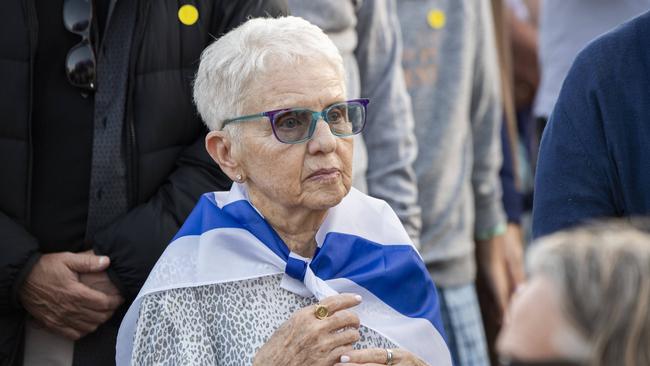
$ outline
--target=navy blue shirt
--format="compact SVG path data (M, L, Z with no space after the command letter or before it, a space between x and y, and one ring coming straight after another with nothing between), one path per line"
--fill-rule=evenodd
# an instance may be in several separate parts
M533 215L533 236L538 237L597 218L650 215L650 11L594 41L578 55L566 80L541 142L535 188Z

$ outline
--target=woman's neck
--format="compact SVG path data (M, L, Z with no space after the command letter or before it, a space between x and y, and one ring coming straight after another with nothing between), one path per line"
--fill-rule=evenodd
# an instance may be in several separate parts
M251 202L260 212L282 239L291 251L301 256L308 258L313 257L317 245L315 239L315 235L325 218L328 210L313 210L305 208L287 207L278 204L268 199L262 199L257 197L254 193L250 192L249 195Z

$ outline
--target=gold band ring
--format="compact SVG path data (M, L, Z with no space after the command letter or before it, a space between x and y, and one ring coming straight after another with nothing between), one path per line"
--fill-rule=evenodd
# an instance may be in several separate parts
M315 311L314 313L317 319L322 320L328 317L329 313L329 312L326 306L319 304L316 307Z

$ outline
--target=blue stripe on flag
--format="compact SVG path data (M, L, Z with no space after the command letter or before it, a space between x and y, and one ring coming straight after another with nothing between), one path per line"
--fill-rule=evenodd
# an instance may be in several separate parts
M228 215L224 215L217 205L213 193L206 193L201 196L197 204L175 236L172 240L172 242L183 236L200 235L210 230L218 228L236 228L243 229L243 226L234 219Z
M268 247L277 255L281 258L286 261L289 255L289 251L287 246L272 228L257 212L248 201L244 200L236 201L224 206L221 210L217 205L213 193L207 193L201 196L197 205L190 214L181 228L172 241L184 236L196 235L200 235L213 229L222 228L235 228L247 230Z
M435 287L426 268L414 248L409 245L382 245L354 235L330 232L326 236L319 253L315 256L310 265L315 274L320 278L325 280L344 277L349 279L368 290L394 309L404 315L410 317L423 318L431 322L446 341L446 337L439 310L440 305Z

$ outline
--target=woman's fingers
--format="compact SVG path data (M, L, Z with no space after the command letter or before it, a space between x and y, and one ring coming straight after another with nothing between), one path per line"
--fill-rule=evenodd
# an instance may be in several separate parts
M326 329L329 331L335 331L341 329L350 327L358 329L360 324L360 320L357 314L351 311L347 310L342 310L329 317L324 320L328 323Z
M330 353L330 354L328 358L328 365L332 365L340 361L340 357L348 352L352 351L353 349L353 344L347 344L334 348Z
M361 296L353 294L339 294L322 299L320 305L326 309L319 309L317 305L308 306L295 312L289 320L285 321L282 325L260 349L256 354L254 364L288 364L286 357L293 358L293 364L303 364L307 365L320 364L332 365L340 360L341 355L352 350L352 346L360 339L358 316L351 311L345 310L361 304ZM268 360L276 360L272 362Z
M363 349L355 350L348 352L341 356L340 363L353 363L365 364L369 363L386 364L388 354L387 353L386 349L376 348L371 348L367 349ZM398 361L396 355L396 350L391 350L393 356L392 360L395 365Z
M305 307L295 314L302 319L310 318L320 325L317 328L322 329L333 330L342 328L348 325L348 323L352 326L356 321L354 318L348 315L340 316L335 316L338 312L359 305L362 299L360 295L352 294L339 294L325 298L317 304ZM324 307L326 311L325 317L318 318L316 314L318 307ZM344 324L341 326L336 327L339 324Z
M358 305L361 303L362 299L360 295L352 294L340 294L328 297L323 299L319 304L326 307L328 311L330 317L338 311L350 308ZM314 305L313 308L315 310L317 305Z
M358 329L346 329L339 332L333 333L329 335L330 343L330 347L333 349L344 346L356 343L360 338L360 334Z
M365 366L386 365L389 357L387 349L375 348L368 349L352 350L343 354L335 365L336 366L352 366L361 365ZM397 366L403 365L406 366L426 366L427 364L408 351L401 349L390 349L392 356L392 360L391 364Z

